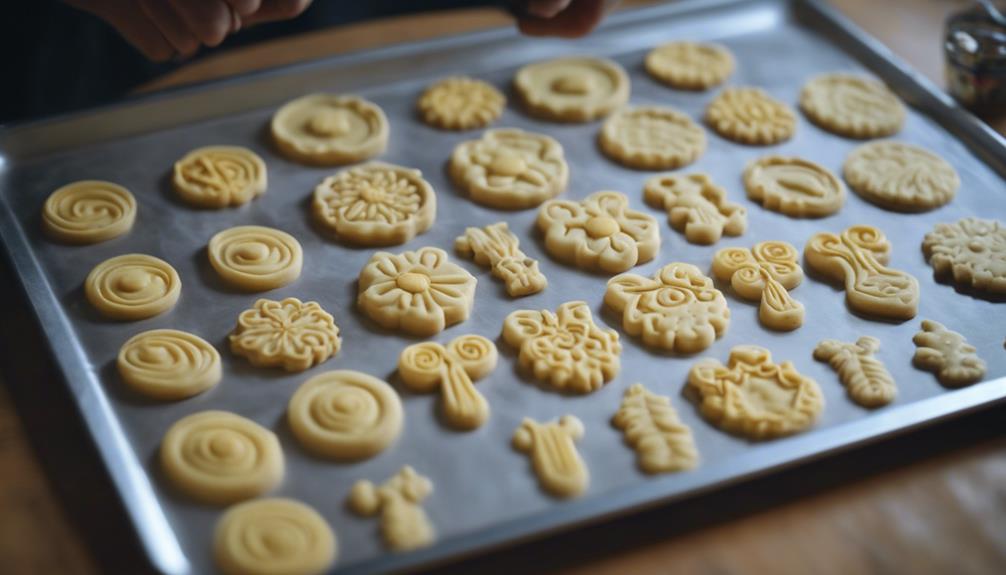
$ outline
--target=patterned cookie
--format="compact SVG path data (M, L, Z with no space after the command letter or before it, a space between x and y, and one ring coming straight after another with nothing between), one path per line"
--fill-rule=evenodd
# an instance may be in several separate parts
M664 174L652 177L646 183L644 189L644 199L649 205L663 209L667 212L670 225L675 229L684 233L687 240L692 243L707 245L715 243L725 234L729 236L737 236L743 234L747 227L746 209L741 205L728 201L724 190L713 183L707 174L693 173L695 174Z
M838 374L850 397L857 404L871 408L886 405L895 399L897 392L895 381L882 362L875 358L874 353L880 349L880 341L873 337L862 336L854 344L831 339L820 342L813 351L814 359L827 362Z
M533 467L542 488L554 496L562 498L575 497L585 492L589 484L589 472L574 443L583 438L585 430L582 422L574 416L566 415L555 421L542 424L526 417L513 435L512 443L515 448L530 455Z
M142 254L127 254L108 259L94 267L84 282L85 295L94 308L108 318L119 320L137 320L156 316L172 308L178 300L181 290L180 278L172 266L159 258Z
M398 370L404 385L415 392L429 392L440 388L442 410L447 423L458 429L469 430L479 427L488 419L490 411L488 403L474 386L473 382L486 376L496 368L499 355L495 346L488 338L477 335L458 336L445 346L435 342L424 342L412 345L403 350L398 363Z
M885 208L898 211L915 212L932 210L949 202L955 197L960 181L957 173L951 165L937 155L918 147L895 141L880 141L862 145L853 150L846 159L843 170L843 174L850 187L866 200Z
M717 44L693 42L671 42L659 46L650 51L645 58L645 68L652 77L672 87L687 90L706 90L722 83L733 73L735 66L733 55L726 47Z
M800 95L800 106L805 115L816 124L829 131L847 137L865 139L892 135L900 131L905 119L905 108L896 95L881 81L860 75L834 73L821 75L813 78L804 85Z
M721 281L730 283L735 292L744 299L760 301L759 318L763 324L775 330L790 331L801 326L804 319L804 306L790 296L789 291L797 287L803 280L803 271L798 262L799 252L793 245L782 241L765 241L757 244L751 249L740 247L722 248L713 256L712 271L714 276Z
M509 230L506 222L500 222L482 228L468 227L463 235L456 237L455 248L460 255L471 258L480 265L490 265L493 275L504 281L508 294L512 297L524 296L539 292L547 286L547 278L540 272L538 262L524 254L519 248L519 239Z
M433 544L437 534L420 503L433 493L433 484L428 478L419 474L410 466L406 465L395 475L383 484L378 486L366 480L359 481L352 486L347 502L348 507L358 515L369 516L380 514L380 528L384 542L391 550L402 552L421 548Z
M191 333L168 329L158 329L143 332L129 339L120 349L117 359L117 369L122 379L130 388L148 397L165 400L179 400L199 394L217 385L222 377L220 354L210 343Z
M218 521L214 534L213 548L216 565L226 575L307 575L327 572L335 562L337 554L337 541L332 529L319 513L305 504L287 498L266 498L242 503L229 508Z
M601 150L613 160L631 168L648 170L673 169L691 164L705 151L706 143L704 130L686 115L671 108L651 106L652 107L624 108L615 113L604 122L598 140Z
M625 393L621 405L612 420L614 426L623 431L625 439L637 452L639 466L647 474L682 471L695 467L698 462L699 456L690 428L681 422L668 397L651 393L640 383L632 385Z
M940 323L925 319L922 323L922 330L913 337L913 341L917 347L913 360L916 366L934 372L942 385L949 387L962 387L982 380L986 372L986 364L977 354L977 350L967 342L963 335L948 329Z
M71 183L61 187L52 193L45 202L42 215L42 230L51 238L58 241L75 244L90 244L105 241L122 235L130 231L134 223L137 206L134 196L125 188L110 182L94 180L86 180Z
M740 143L754 145L771 145L790 139L794 134L796 127L796 116L788 106L774 99L761 89L755 88L726 88L707 107L705 120L717 133L726 138Z
M281 367L290 372L300 372L325 361L338 352L341 346L339 331L332 316L316 302L306 302L290 297L280 301L259 299L252 308L244 311L240 314L235 328L229 337L232 353L246 357L253 365L260 367Z
M213 236L208 245L209 260L213 268L228 285L246 291L266 291L284 286L296 280L301 274L303 255L301 245L293 236L280 230L261 226L238 226L221 231Z
M567 57L529 64L518 71L514 79L514 87L526 108L531 114L549 120L564 122L586 122L605 116L628 101L630 89L629 79L623 68L612 60L588 57Z
M468 130L488 126L501 116L506 103L506 98L502 93L489 83L471 78L460 76L446 78L435 83L427 88L420 97L417 104L418 111L424 122L434 127L449 130Z
M388 122L383 112L377 105L362 98L330 94L312 94L294 100L284 105L274 114L271 124L271 132L274 143L283 155L292 160L315 165L340 165L362 161L383 153L386 147L389 133Z
M265 162L250 149L234 146L211 146L196 149L188 153L174 164L173 181L174 190L181 199L192 206L203 208L219 208L242 205L265 193L267 186L267 175Z
M922 248L938 279L952 275L954 281L959 285L994 294L1006 294L1006 226L997 221L968 217L953 223L940 223L924 237Z
M772 155L760 158L748 164L744 172L743 178L748 197L761 203L765 208L793 217L823 217L837 212L844 204L846 194L844 185L832 172L816 163L798 158Z

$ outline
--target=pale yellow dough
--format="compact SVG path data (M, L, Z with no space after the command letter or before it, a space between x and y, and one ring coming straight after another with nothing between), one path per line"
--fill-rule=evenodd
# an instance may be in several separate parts
M387 144L389 133L388 122L382 110L375 104L360 97L321 93L304 96L284 105L274 114L271 124L272 137L279 151L290 159L304 163L316 165L340 165L362 161L383 153Z
M760 88L726 88L708 105L705 116L706 121L717 133L726 138L740 143L752 145L773 145L789 139L794 135L796 127L796 115L787 105L773 98Z
M938 278L952 276L954 282L960 286L994 294L1006 294L1006 226L999 221L968 217L953 223L940 223L924 237L922 244L923 251Z
M793 217L822 217L838 212L844 204L846 194L844 185L833 173L819 164L799 158L771 155L755 160L747 165L743 177L748 197L761 203L765 208Z
M624 108L611 115L603 124L598 139L601 150L613 160L631 168L647 170L674 169L693 163L706 149L705 131L686 115L669 107L651 107Z
M266 291L284 286L294 281L300 276L303 260L302 246L292 235L277 229L260 226L238 226L221 231L212 237L208 245L208 254L211 265L224 281L232 287L248 291Z
M51 239L72 244L90 244L105 241L122 235L130 231L135 221L137 206L135 198L126 188L110 182L94 180L72 182L59 188L48 197L43 208L42 229Z
M262 159L250 149L234 146L210 146L193 150L175 163L173 175L173 184L175 191L182 200L191 205L202 208L219 208L242 205L265 193L267 186L267 173L266 166Z
M291 398L287 410L287 418L293 434L303 446L316 454L338 460L357 460L372 457L389 447L398 437L403 425L403 410L398 395L388 383L367 374L349 370L337 370L318 374L301 385Z
M464 335L456 338L445 346L435 342L423 342L409 346L401 353L398 363L398 371L405 386L416 392L430 392L440 388L443 414L448 424L458 429L469 430L480 427L488 419L490 412L489 404L474 386L473 382L486 376L496 368L498 357L496 346L487 338L477 335Z
M330 526L318 512L303 503L288 498L267 498L242 503L229 508L218 521L214 535L214 554L217 567L227 575L319 575L328 571L335 562L337 554L337 540Z
M566 57L529 64L518 71L514 79L515 90L529 112L544 119L562 122L586 122L605 116L628 101L630 86L628 75L620 65L609 59L589 57Z
M427 88L418 100L417 108L424 122L438 128L450 130L467 130L488 126L500 117L506 104L506 97L490 83L463 76L446 78L435 83Z
M800 95L800 107L809 119L826 130L847 137L865 139L892 135L900 131L905 119L905 108L896 95L881 81L861 75L834 73L814 77L805 84Z
M500 209L522 209L534 207L562 192L567 186L569 172L562 146L554 139L545 135L513 129L487 130L480 139L461 143L454 149L449 166L449 174L457 186L465 190L472 200L481 204Z
M725 234L729 236L738 236L744 233L747 227L746 208L726 199L726 193L722 187L714 184L708 175L699 173L691 174L661 174L648 179L644 188L644 200L651 206L663 209L667 212L670 225L675 229L684 233L687 240L692 243L707 245L715 243Z
M118 372L125 383L134 390L149 397L166 400L179 400L199 394L217 385L222 376L220 355L210 343L191 333L169 329L158 329L140 333L126 341L120 349L117 359Z
M493 275L503 280L509 295L515 297L528 295L539 292L547 286L547 278L540 272L538 262L524 254L519 248L519 239L509 230L506 222L499 222L482 228L468 227L463 235L457 237L455 241L455 249L462 256L472 258L478 264L491 266Z
M341 346L339 331L332 316L316 302L306 302L290 297L279 301L264 299L257 300L253 307L240 313L235 330L228 336L233 353L246 357L256 367L281 367L290 372L300 372L325 361L338 352Z
M759 318L763 324L772 329L784 331L794 330L802 325L805 313L804 306L792 298L789 292L801 283L804 275L799 263L799 251L789 243L782 241L765 241L757 244L750 249L739 247L724 248L717 251L713 258L712 269L713 275L720 281L729 282L736 293L745 300L760 300Z
M436 533L421 504L433 491L433 483L427 478L419 474L411 467L406 465L395 475L379 486L365 480L359 481L353 485L346 503L357 515L368 516L380 514L380 528L385 544L393 551L402 552L422 548L435 542Z
M160 460L163 471L172 484L187 495L203 503L226 504L256 497L272 490L280 484L284 475L284 460L278 439L273 432L246 418L224 411L203 411L184 417L171 426L163 438L160 449Z
M637 452L639 465L642 470L650 474L680 471L693 468L698 464L699 456L690 427L681 422L668 397L652 393L641 384L635 383L625 393L620 407L612 419L613 426L623 431L625 439Z
M656 47L647 54L645 61L646 70L654 78L672 87L687 90L706 90L724 82L734 71L735 63L732 53L725 47L717 44L693 42L671 42Z
M127 254L111 258L95 266L86 278L84 286L87 299L103 316L119 320L137 320L156 316L172 308L178 300L181 289L181 281L176 271L167 262L149 255L139 254Z
M956 170L942 158L922 148L895 141L880 141L862 145L853 150L846 159L843 169L843 174L850 187L866 200L885 208L898 211L917 212L932 210L949 202L955 197L960 181Z
M575 445L583 436L585 431L582 421L573 415L564 415L556 421L541 424L529 418L524 419L513 435L512 443L517 450L528 453L541 487L554 496L562 498L576 497L584 493L589 485L589 472Z
M922 329L912 338L917 348L913 361L916 366L933 372L942 385L949 387L961 387L981 381L987 370L986 363L978 357L976 348L968 343L963 335L948 329L940 323L930 320L923 320Z
M837 372L851 399L856 403L865 407L872 408L887 405L895 399L897 392L895 381L882 362L873 355L880 347L880 340L869 336L862 336L854 344L831 339L820 342L815 348L813 354L815 359L827 362Z

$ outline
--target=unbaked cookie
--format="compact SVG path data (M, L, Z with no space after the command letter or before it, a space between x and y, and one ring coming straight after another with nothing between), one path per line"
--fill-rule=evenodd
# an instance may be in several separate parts
M380 515L380 528L385 544L394 551L402 552L421 548L432 544L437 535L421 504L433 491L433 484L428 478L419 474L409 465L402 467L398 473L379 486L365 480L361 480L354 484L347 500L348 507L359 515L366 516Z
M948 387L962 387L980 381L984 377L987 367L985 362L978 357L976 348L968 343L963 335L948 329L940 323L925 319L922 323L922 330L913 336L913 341L917 347L913 360L916 366L934 372L941 384Z
M805 115L816 124L833 133L853 138L872 138L893 135L901 129L905 118L905 109L898 97L881 81L861 75L833 73L814 77L804 85L800 95L800 106Z
M706 149L706 140L704 130L686 115L671 108L651 106L650 107L624 108L615 113L604 122L598 137L599 146L606 155L617 162L632 168L648 170L674 169L693 163Z
M520 69L515 76L514 85L517 93L530 113L548 120L564 122L586 122L605 116L628 101L630 89L629 77L621 66L610 59L587 57L566 57L530 64Z
M937 278L951 276L958 285L993 294L1006 294L1006 226L997 221L970 217L951 223L940 223L924 237L922 248Z
M267 498L242 503L229 508L218 521L214 534L214 554L217 567L227 575L316 575L327 572L335 562L337 554L337 540L330 526L318 512L301 502L284 498Z
M181 281L173 267L163 260L145 254L127 254L111 258L95 266L86 278L84 286L87 299L103 316L119 320L137 320L152 317L171 309L178 300L181 289Z
M914 212L927 211L942 206L953 199L960 184L958 174L950 164L938 156L922 148L895 141L880 141L862 145L853 150L846 159L842 173L852 189L865 199L884 208L900 211Z
M440 388L442 412L448 424L458 429L469 430L479 427L488 419L490 411L488 403L474 386L473 381L483 378L495 369L498 361L498 352L492 341L480 335L464 335L456 338L445 346L435 342L423 342L409 346L401 353L398 363L398 371L405 386L416 392L429 392Z
M284 105L274 114L271 124L272 137L279 151L292 160L318 165L339 165L362 161L383 153L386 147L389 133L388 122L382 110L375 104L359 97L330 94L312 94L294 100Z
M744 299L760 301L759 318L764 325L776 330L790 331L801 326L804 319L804 306L790 296L789 292L802 282L803 271L798 262L799 252L795 247L785 241L763 241L750 248L732 247L719 249L713 257L712 272L718 280L731 283L733 290Z
M339 330L332 316L316 302L306 302L290 297L281 301L258 299L253 308L243 311L239 316L236 327L229 337L231 348L234 353L246 357L254 366L265 367L282 366L286 371L299 372L325 361L338 352L341 345Z
M175 191L182 200L191 205L202 208L219 208L242 205L265 193L267 186L267 175L266 166L262 159L250 149L234 146L210 146L193 150L175 163L173 175L173 184Z
M513 297L524 296L539 292L547 286L547 278L540 272L538 262L521 251L519 247L519 238L509 230L506 222L499 222L482 228L468 227L463 235L456 237L455 248L460 255L471 258L480 265L490 265L493 274L504 281L508 294Z
M154 399L175 400L187 398L203 392L218 384L222 376L220 355L210 343L191 333L169 329L158 329L144 332L132 337L121 346L117 359L117 368L122 379L131 389Z
M708 105L705 116L706 122L721 136L740 143L754 145L771 145L787 140L793 136L796 128L796 117L793 111L785 104L773 98L759 88L726 88Z
M418 100L417 107L424 122L438 128L450 130L468 130L487 126L500 117L506 104L506 97L490 83L462 76L443 79L428 87Z
M575 445L584 435L585 431L582 421L573 415L565 415L557 420L541 424L529 418L525 418L513 435L512 442L515 448L530 455L533 468L543 489L556 497L565 498L578 496L585 492L589 484L589 472Z
M436 218L436 196L432 187L419 170L378 162L371 162L363 165L343 170L327 178L315 188L312 205L313 213L319 223L336 234L339 238L356 244L372 246L402 244L430 228Z
M650 51L645 58L645 66L648 73L656 79L672 87L687 90L706 90L722 83L733 73L735 65L734 57L727 48L717 44L693 42L671 42L659 46Z
M612 424L623 431L625 439L637 452L639 466L647 474L682 471L696 467L699 457L692 433L688 426L681 422L668 397L652 393L641 384L635 383L625 393L620 407L612 419Z
M45 202L42 215L42 229L50 238L63 242L75 244L88 244L102 242L122 235L130 231L134 223L137 206L134 196L124 187L110 182L94 180L86 180L71 183L61 187L52 193Z
M832 339L822 341L814 348L813 357L820 361L826 361L838 374L850 398L858 404L868 408L878 407L888 404L895 399L897 392L895 381L882 362L873 355L880 347L880 340L869 336L862 336L854 343L847 343Z
M265 291L281 287L294 281L300 276L303 258L301 245L292 235L277 229L260 226L238 226L221 231L214 235L208 243L209 260L214 269L227 284L238 289L250 291Z
M832 172L820 165L800 158L771 155L760 158L747 165L743 177L748 197L759 202L766 208L793 217L822 217L835 213L843 206L846 194L844 185Z
M714 184L708 175L699 173L691 174L664 174L652 177L646 183L644 189L644 199L649 205L663 209L667 212L670 225L675 229L684 233L687 240L692 243L706 245L715 243L725 234L729 236L737 236L745 233L747 225L746 208L726 199L726 193L721 187Z

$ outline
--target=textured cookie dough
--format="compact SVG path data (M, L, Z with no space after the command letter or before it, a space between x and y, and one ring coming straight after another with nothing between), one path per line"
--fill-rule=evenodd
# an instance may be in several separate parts
M993 294L1006 294L1006 227L998 221L969 217L953 223L940 223L923 238L922 249L938 279L951 276L957 285Z
M816 360L828 362L832 369L837 372L851 399L859 405L870 408L886 405L893 401L898 393L894 379L881 361L874 357L874 353L880 349L880 341L874 337L862 336L854 343L847 343L832 339L822 341L815 347L813 355Z
M828 131L847 137L865 139L892 135L900 131L905 119L905 109L898 97L881 81L860 75L833 73L814 77L805 84L800 95L800 106L804 114L813 122Z
M495 208L506 209L522 209L534 207L562 192L567 186L569 173L562 146L554 139L545 135L513 129L487 130L480 139L461 143L454 149L449 166L449 175L458 187L463 188L473 201Z
M389 384L368 374L349 370L337 370L318 374L301 385L291 398L287 410L287 419L293 434L303 446L315 454L338 460L358 460L375 456L393 443L400 434L403 424L403 412L399 396Z
M616 276L608 282L604 300L605 304L622 315L623 327L628 334L642 338L644 344L650 347L682 353L693 353L704 350L725 333L730 321L730 311L721 292L715 288L712 280L704 275L696 266L685 263L671 263L658 270L652 278L629 273Z
M557 259L585 270L609 273L620 273L654 258L660 247L659 227L655 218L649 215L629 208L629 202L624 194L613 191L599 191L578 202L563 200L551 200L542 205L538 212L537 225L545 237L545 245L548 252Z
M948 387L961 387L981 381L986 372L986 363L978 357L976 348L969 344L963 335L948 329L940 323L925 319L922 323L922 330L913 336L913 341L917 347L913 360L916 366L934 372L941 384Z
M773 98L761 89L741 87L724 89L707 107L704 119L717 133L726 138L743 144L756 145L770 145L779 143L792 138L796 128L796 115L787 105Z
M363 165L343 170L324 180L314 191L312 210L317 221L341 239L361 245L376 246L402 244L431 228L436 216L436 196L433 188L423 177L419 170L378 162L371 162Z
M503 280L508 294L512 297L524 296L539 292L547 286L547 278L540 272L538 262L524 254L519 248L519 239L509 230L506 222L499 222L482 228L468 227L463 235L457 237L455 241L455 249L462 256L471 258L480 265L491 267L493 275Z
M447 423L453 427L464 430L476 429L486 422L490 413L489 404L474 386L473 381L485 377L496 368L498 357L496 346L487 338L477 335L464 335L453 339L446 347L436 342L423 342L409 346L399 355L398 370L405 387L417 392L430 392L440 388L442 410Z
M851 152L844 163L843 174L850 187L865 199L884 208L898 211L917 212L932 210L949 202L954 198L960 183L958 174L950 164L938 156L922 148L895 141L880 141L861 145Z
M433 491L433 484L428 478L419 474L410 466L406 465L394 476L379 486L365 480L359 481L352 486L347 502L350 509L355 513L362 516L371 516L380 514L380 528L384 542L393 551L402 552L426 547L435 541L436 533L421 504Z
M172 484L187 495L203 503L226 504L256 497L274 489L281 483L284 473L284 460L278 439L273 432L244 417L224 411L203 411L184 417L171 426L163 438L160 449L160 460L163 471Z
M639 466L644 472L652 474L681 471L693 468L697 465L699 456L690 428L681 422L668 397L651 393L641 384L635 383L625 393L620 407L612 419L612 424L623 432L625 440L637 453Z
M337 540L330 526L319 513L304 503L285 498L267 498L242 503L229 508L219 520L214 533L214 554L217 567L227 575L319 575L328 571L335 562L337 554Z
M792 217L823 217L837 212L843 206L846 194L844 185L831 171L816 163L798 158L769 155L749 163L745 169L743 177L747 194L750 199L760 202L765 208Z
M94 267L85 280L84 286L87 299L103 316L118 320L137 320L156 316L172 308L178 300L181 289L181 282L176 270L166 262L153 256L141 254L127 254L108 259Z
M589 484L589 472L575 445L584 435L585 430L582 421L573 415L564 415L556 421L541 424L529 418L525 418L515 432L512 439L513 446L519 451L530 454L532 466L542 488L555 497L564 498L576 497L585 492Z
M209 260L213 268L229 286L248 291L266 291L284 286L294 281L300 276L303 260L302 246L292 235L277 229L260 226L238 226L221 231L212 237L208 245Z
M601 149L609 158L631 168L647 170L674 169L693 163L706 149L705 131L686 115L668 107L648 106L650 107L624 108L611 115L604 123L599 133L598 142Z
M466 270L450 261L446 252L437 248L425 247L418 250L393 254L386 252L376 252L360 272L357 305L369 317L385 329L402 331L415 336L431 336L451 325L465 321L469 316L474 301L477 279Z
M582 300L561 304L555 314L547 310L522 310L511 312L504 321L502 335L506 344L519 350L518 361L522 369L532 372L536 379L558 390L585 394L599 389L617 375L620 367L621 345L616 331L599 327L593 320L588 304Z
M48 237L61 242L76 244L90 244L105 241L122 235L130 231L134 223L137 206L134 196L124 187L107 181L87 180L70 183L61 187L52 193L45 202L42 215L42 228Z
M282 154L292 160L315 165L340 165L362 161L383 153L387 144L389 133L388 122L382 110L375 104L359 97L330 94L312 94L294 100L286 104L275 113L271 122L271 132L274 143Z
M733 73L735 66L734 57L726 47L717 44L693 42L671 42L659 46L650 51L645 58L645 68L652 77L672 87L687 90L706 90L722 83Z
M692 243L706 245L716 243L725 234L729 236L738 236L744 233L747 227L746 209L742 206L727 200L725 190L714 184L708 175L699 173L691 174L661 174L648 179L644 188L644 200L651 206L665 210L668 215L668 221L673 228L684 233L687 240Z
M776 330L789 331L801 326L804 319L804 306L790 296L789 291L797 287L803 280L803 271L798 262L799 251L789 243L781 241L765 241L757 244L751 249L736 247L719 249L714 256L712 266L713 275L720 281L729 282L736 293L742 298L753 301L760 300L759 319L766 326Z
M191 205L202 208L219 208L242 205L265 193L267 186L267 173L266 166L262 159L250 149L234 146L212 146L194 149L174 164L173 179L173 186L176 193L182 200Z
M281 367L290 372L300 372L325 361L338 352L341 345L339 330L332 316L316 302L306 302L290 297L280 301L259 299L252 308L240 313L236 326L229 339L233 353L245 357L254 365L260 367Z
M514 79L515 90L529 112L544 119L562 122L586 122L605 116L628 101L630 90L629 78L623 68L613 60L590 57L567 57L529 64L518 71Z
M488 126L500 117L506 104L506 98L502 93L489 83L471 78L461 76L446 78L435 83L427 88L420 97L417 104L418 111L424 122L434 127L449 130L468 130Z
M886 267L891 247L882 231L871 226L859 225L848 228L839 235L828 233L818 233L811 237L804 249L805 260L812 269L836 281L844 282L847 303L850 308L865 315L895 320L907 320L916 316L919 298L919 286L917 280L908 273Z
M769 350L758 346L746 345L732 347L727 366L714 359L701 360L689 372L688 387L698 394L701 414L712 423L727 432L744 436L752 440L765 440L798 433L812 426L824 407L824 400L821 390L814 380L800 374L788 360L780 365L773 363Z
M158 329L140 333L126 341L120 349L117 359L117 369L123 381L131 388L139 393L152 398L166 400L179 400L199 394L217 385L222 377L220 354L210 343L191 333L169 329Z

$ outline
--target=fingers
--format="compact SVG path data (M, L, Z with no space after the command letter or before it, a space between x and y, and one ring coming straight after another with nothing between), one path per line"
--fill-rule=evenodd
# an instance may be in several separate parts
M99 2L74 0L68 0L68 4L74 7L94 14L116 29L122 37L140 51L147 59L157 62L167 61L175 55L175 48L168 42L160 31L135 3L130 0L104 0Z
M530 16L518 18L518 27L521 32L530 36L555 36L569 38L574 38L584 36L594 29L600 22L604 13L604 0L572 0L567 7L550 18Z
M571 0L530 0L525 7L526 13L531 16L541 18L552 18L565 9L570 5Z
M232 17L231 5L221 0L170 0L176 12L190 33L202 44L208 47L214 47L220 44L234 28Z
M168 2L161 0L138 0L145 15L155 24L162 35L173 47L180 56L185 57L193 55L200 45L199 41L188 29L182 18Z
M236 14L242 18L250 16L258 11L261 5L261 0L225 0L233 9Z
M307 9L313 0L261 0L261 4L258 11L244 20L245 25L252 25L267 22L291 19L297 17Z

